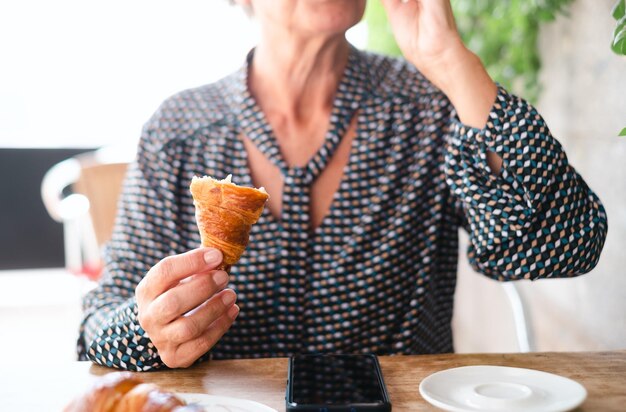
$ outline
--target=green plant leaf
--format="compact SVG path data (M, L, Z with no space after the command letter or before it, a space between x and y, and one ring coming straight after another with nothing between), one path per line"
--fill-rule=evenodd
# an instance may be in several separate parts
M612 45L612 50L616 53L622 55L626 55L626 15L619 20L614 33L614 37Z
M626 14L626 0L618 0L613 9L612 14L615 19L615 20L619 20L625 16Z
M626 55L626 28L624 28L615 38L612 47L613 51L618 54L622 55Z
M626 137L626 128L625 128L620 132L619 136Z

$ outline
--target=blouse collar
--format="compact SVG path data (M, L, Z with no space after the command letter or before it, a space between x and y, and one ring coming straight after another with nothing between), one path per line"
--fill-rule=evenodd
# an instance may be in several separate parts
M310 180L314 179L325 166L349 126L352 118L362 103L374 88L363 53L351 45L348 59L334 98L329 127L325 143L305 168L289 168L282 156L272 130L264 115L248 87L248 76L254 53L254 49L249 52L242 67L226 79L226 97L233 113L240 133L249 138L262 153L285 173L298 169Z
M339 85L339 90L346 93L346 98L356 99L355 106L366 95L370 93L374 88L373 79L369 72L365 53L350 45L348 59L346 66ZM248 78L254 55L254 47L248 53L242 66L236 71L226 78L226 89L228 93L227 99L230 107L237 113L244 109L249 108L254 99L252 96L248 87Z

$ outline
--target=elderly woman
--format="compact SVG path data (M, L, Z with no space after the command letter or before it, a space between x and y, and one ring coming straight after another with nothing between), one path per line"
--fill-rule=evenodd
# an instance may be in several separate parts
M572 167L538 112L526 102L495 85L478 58L463 45L456 28L449 0L383 0L404 59L394 59L356 50L346 40L344 32L362 19L366 0L237 0L251 10L261 27L261 39L240 70L216 83L183 92L168 99L145 126L136 159L125 182L116 228L104 254L106 265L100 285L87 296L79 344L80 356L106 366L135 370L188 366L200 359L283 356L307 352L372 352L384 355L452 352L451 318L457 266L457 229L462 226L470 233L469 259L475 269L499 281L573 276L590 271L598 261L607 230L606 214L598 199ZM249 249L229 274L217 269L222 258L218 250L201 247L188 186L193 175L225 176L232 173L242 185L265 186L272 199L251 234Z

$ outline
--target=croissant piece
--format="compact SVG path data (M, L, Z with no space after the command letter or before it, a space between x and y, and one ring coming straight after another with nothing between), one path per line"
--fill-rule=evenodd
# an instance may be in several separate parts
M250 231L253 224L257 222L262 213L269 196L263 187L259 189L239 186L232 183L230 174L226 179L217 180L207 176L201 178L193 177L190 188L196 210L196 219L201 236L202 246L218 248L223 254L222 269L229 270L232 265L238 261L248 244Z
M153 384L142 383L136 386L127 393L120 401L117 407L117 412L131 412L135 411L150 412L169 412L180 406L185 406L184 402L171 393L161 391L159 387Z
M193 405L186 405L184 401L176 397L173 393L162 390L156 385L144 383L141 379L130 373L110 373L99 378L91 389L76 399L65 408L63 412L200 412L205 410L201 407Z

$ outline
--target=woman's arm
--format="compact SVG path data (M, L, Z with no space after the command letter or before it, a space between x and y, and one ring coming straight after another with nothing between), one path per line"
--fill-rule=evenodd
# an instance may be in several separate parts
M588 272L597 265L607 232L607 220L606 213L600 201L570 164L560 145L552 136L543 119L532 106L522 99L512 95L500 88L485 128L479 129L470 127L455 119L451 119L445 167L446 179L458 202L460 220L470 235L471 243L467 252L470 262L476 270L498 280L533 279L545 277L570 277ZM490 150L503 160L501 172L497 176L491 172L486 155Z
M112 238L103 251L104 267L102 276L97 287L86 295L83 301L84 318L81 327L78 345L80 360L90 360L100 365L137 371L144 371L164 366L155 347L139 323L135 289L151 266L172 252L170 242L178 245L176 230L161 230L171 225L172 204L156 190L159 186L151 182L152 168L156 160L145 146L149 145L148 135L150 131L146 130L142 139L137 160L129 167L120 200L117 219Z
M162 107L144 129L136 160L130 167L123 188L118 215L112 238L104 250L105 269L98 287L84 298L85 317L81 327L79 342L79 356L105 366L140 371L164 367L187 367L206 354L231 325L238 312L235 293L229 289L222 290L228 283L227 272L216 270L223 258L219 251L209 248L203 248L185 251L186 242L180 239L183 231L178 208L178 159L183 158L182 147L175 142L183 132L177 129L177 100L173 98Z
M410 62L432 83L446 95L454 107L461 122L475 128L482 129L486 124L488 115L494 103L497 92L497 86L488 74L479 58L465 47L457 30L449 0L383 0L398 43L406 59ZM493 152L487 152L487 161L494 175L500 173L502 159Z
M462 220L470 235L471 243L468 253L470 261L476 269L494 278L503 280L557 276L571 276L587 272L596 265L606 236L607 226L606 214L598 198L569 164L559 144L552 136L543 119L532 106L495 85L478 58L465 48L456 29L449 0L383 0L399 45L407 59L447 96L459 117L452 120L446 162L447 182L460 204Z

